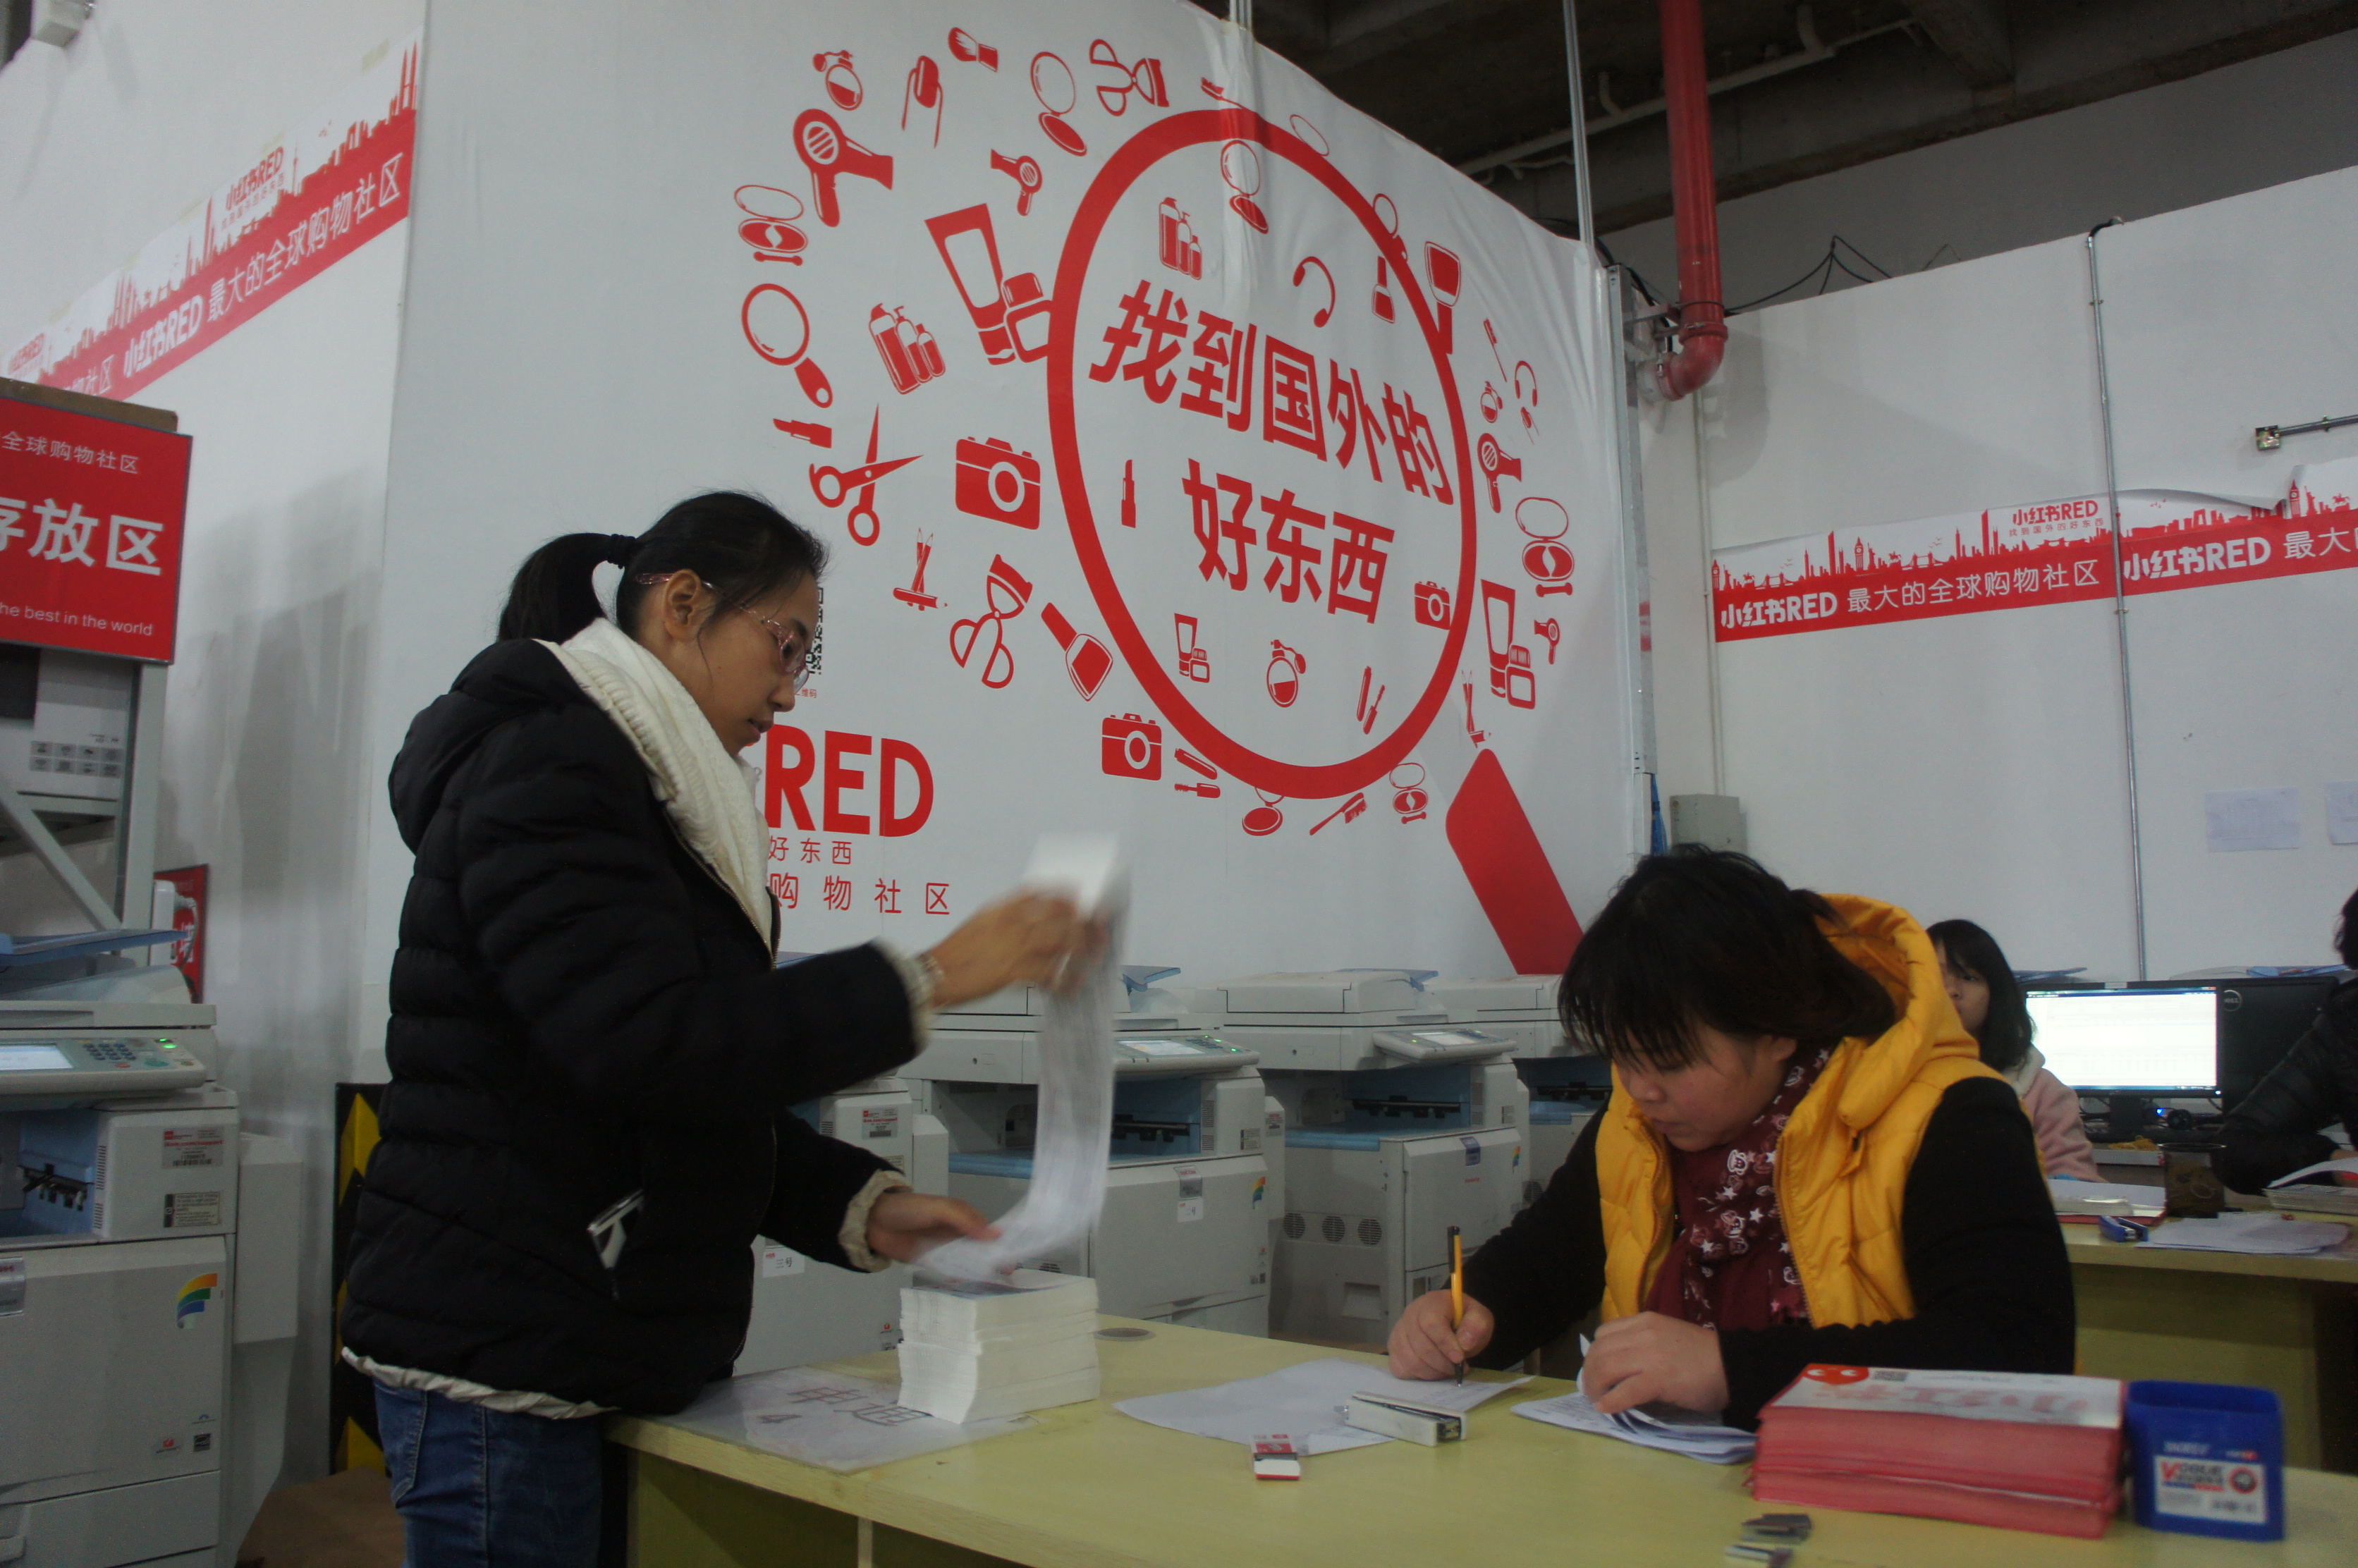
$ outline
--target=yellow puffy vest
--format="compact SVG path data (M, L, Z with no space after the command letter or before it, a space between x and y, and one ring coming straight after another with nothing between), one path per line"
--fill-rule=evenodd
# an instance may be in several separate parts
M1902 1011L1898 1021L1879 1038L1844 1040L1793 1115L1779 1141L1778 1191L1787 1233L1813 1324L1862 1325L1915 1315L1901 1243L1904 1186L1928 1121L1947 1090L1961 1080L2000 1076L1983 1064L1945 991L1934 947L1921 926L1904 910L1865 898L1836 894L1829 899L1838 918L1820 924L1839 952L1879 979ZM1666 1146L1617 1082L1599 1130L1596 1152L1606 1258L1603 1315L1608 1319L1639 1313L1671 1238L1673 1203Z

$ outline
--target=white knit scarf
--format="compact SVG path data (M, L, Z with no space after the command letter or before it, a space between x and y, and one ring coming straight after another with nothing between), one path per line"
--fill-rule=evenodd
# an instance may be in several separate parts
M766 879L769 836L756 802L757 774L752 767L728 751L688 691L662 662L610 620L600 617L563 644L544 642L590 697L629 738L653 780L657 797L690 849L706 862L732 893L766 944L772 940L771 907Z

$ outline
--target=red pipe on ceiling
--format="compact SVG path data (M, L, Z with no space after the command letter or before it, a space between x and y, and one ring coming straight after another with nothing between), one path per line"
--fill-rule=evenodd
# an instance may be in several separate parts
M1700 0L1660 0L1674 221L1680 279L1676 335L1680 351L1666 357L1657 373L1660 388L1668 399L1682 398L1707 383L1720 366L1726 342L1712 154L1710 110Z

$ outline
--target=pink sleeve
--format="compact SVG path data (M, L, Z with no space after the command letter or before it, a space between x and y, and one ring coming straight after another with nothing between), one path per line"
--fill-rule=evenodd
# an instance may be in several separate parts
M2048 1176L2066 1176L2093 1181L2099 1178L2092 1145L2083 1130L2077 1094L2042 1067L2021 1099L2026 1112L2033 1126L2038 1148Z

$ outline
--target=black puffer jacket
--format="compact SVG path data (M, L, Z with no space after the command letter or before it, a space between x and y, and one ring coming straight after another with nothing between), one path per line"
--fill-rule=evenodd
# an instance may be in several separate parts
M736 901L675 833L630 742L544 646L523 641L494 644L414 721L390 781L399 827L416 857L391 977L390 1086L358 1216L343 1325L347 1345L378 1363L652 1414L677 1411L734 1359L747 1324L757 1231L818 1260L847 1264L837 1238L847 1206L882 1162L809 1130L787 1108L900 1065L914 1054L909 1002L892 961L871 946L826 955L782 970ZM632 1193L644 1194L615 1268L602 1267L588 1226Z
M2279 1064L2264 1076L2227 1119L2220 1133L2223 1150L2214 1162L2223 1183L2239 1192L2258 1193L2268 1184L2307 1165L2334 1157L2338 1147L2319 1130L2339 1120L2353 1136L2358 1136L2358 978L2343 982L2329 994L2314 1021Z

